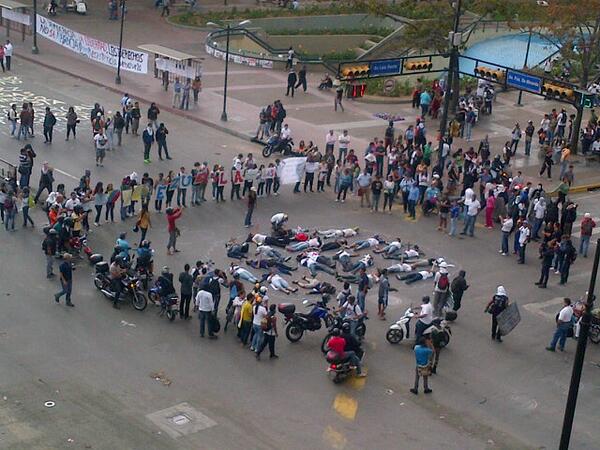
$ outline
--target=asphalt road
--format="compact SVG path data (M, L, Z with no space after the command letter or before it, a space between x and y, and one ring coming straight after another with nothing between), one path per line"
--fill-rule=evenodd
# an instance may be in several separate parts
M2 234L0 249L0 294L3 310L0 321L0 449L50 449L61 448L128 449L346 448L411 449L553 448L557 445L575 345L571 340L564 354L543 351L553 332L553 317L563 296L579 297L585 290L591 266L591 259L578 258L568 287L559 287L554 275L547 291L534 287L539 268L533 247L529 249L525 267L498 255L499 232L477 228L475 238L451 239L435 230L435 218L421 218L413 224L396 211L393 215L371 214L353 202L334 204L330 194L292 195L288 186L281 197L259 200L255 230L268 231L268 219L275 211L288 211L291 223L313 228L359 226L363 237L377 233L419 244L429 256L442 256L467 272L470 285L449 347L443 352L438 373L431 381L434 392L429 398L408 393L414 374L414 360L409 341L392 348L384 339L389 321L369 320L367 338L367 378L334 386L325 376L326 365L318 348L324 332L314 333L292 346L282 336L277 343L280 360L257 362L249 351L241 348L231 333L211 342L198 338L198 320L169 322L150 308L141 313L127 307L117 311L92 287L91 268L81 262L76 273L72 310L51 301L59 283L45 281L40 228ZM232 237L243 237L244 204L209 204L186 210L180 224L182 253L170 258L165 255L166 224L163 216L154 215L150 237L157 252L155 267L167 264L178 274L185 262L211 258L220 266L226 266L223 243ZM176 116L161 114L169 129L173 169L204 159L228 165L236 153L260 150L255 146ZM107 109L120 99L111 93L26 64L16 64L23 89L54 102L87 106L100 99ZM600 350L592 345L588 348L571 448L594 449L600 437L598 429ZM84 122L77 141L65 143L59 131L51 148L35 137L36 171L44 158L61 171L56 178L71 184L94 162L89 130ZM482 310L499 283L521 307L522 323L501 345L489 340L489 318ZM141 143L127 136L122 149L108 153L104 168L93 169L93 181L116 182L132 171L143 172ZM407 287L395 280L391 283L400 290L392 294L387 317L394 318L432 289L426 282ZM132 229L133 221L93 228L89 242L95 250L108 254L118 233ZM1 129L0 158L17 160L18 144ZM192 423L177 425L167 419L185 411ZM152 174L168 169L166 163L154 163L147 168ZM15 85L5 86L0 95L14 99ZM150 375L159 371L172 383L168 387ZM270 291L272 302L291 299ZM44 222L41 211L32 215L38 225ZM369 295L368 306L374 312L376 297ZM159 426L161 413L170 426ZM44 407L46 401L56 402L53 408ZM590 196L590 208L599 199ZM290 297L299 305L301 295Z

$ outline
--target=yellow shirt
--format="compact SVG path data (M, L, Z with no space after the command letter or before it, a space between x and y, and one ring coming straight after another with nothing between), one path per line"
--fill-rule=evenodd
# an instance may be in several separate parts
M253 316L252 311L252 306L251 302L246 301L242 304L241 313L241 321L251 321Z

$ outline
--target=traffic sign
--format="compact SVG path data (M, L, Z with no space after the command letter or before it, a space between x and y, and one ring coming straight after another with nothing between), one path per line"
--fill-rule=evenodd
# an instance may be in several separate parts
M542 88L542 78L532 75L521 72L515 71L509 69L507 72L507 76L506 80L508 85L515 88L526 91L531 92L538 94L541 94Z
M384 60L374 61L370 62L370 76L376 76L398 74L400 71L401 63L401 59L397 59L393 60Z
M392 78L388 79L386 79L384 83L384 93L389 94L391 94L394 90L396 86L396 83L394 79Z

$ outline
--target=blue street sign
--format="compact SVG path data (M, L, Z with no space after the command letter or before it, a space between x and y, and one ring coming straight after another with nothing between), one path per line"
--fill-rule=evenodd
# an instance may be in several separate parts
M509 69L507 72L507 84L512 87L522 90L531 92L541 94L542 86L542 79L539 77L521 72L516 72Z
M401 62L400 58L395 60L390 60L372 61L370 64L370 76L388 75L397 74L400 72Z

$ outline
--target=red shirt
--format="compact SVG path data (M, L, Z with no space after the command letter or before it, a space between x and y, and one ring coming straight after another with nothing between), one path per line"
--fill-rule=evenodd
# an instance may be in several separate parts
M343 355L346 343L345 339L343 337L339 336L335 336L331 338L330 338L328 342L328 347L333 351L339 355Z
M182 211L180 210L175 210L172 214L168 215L167 216L168 226L168 230L169 232L174 231L176 227L175 223L178 218L182 215Z

